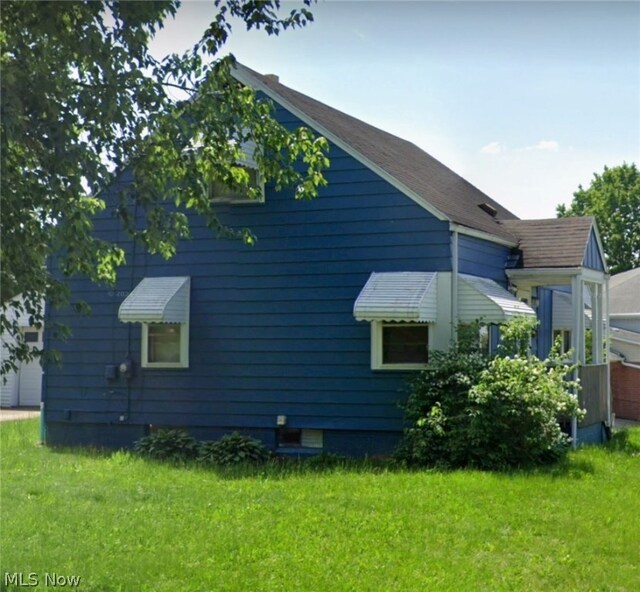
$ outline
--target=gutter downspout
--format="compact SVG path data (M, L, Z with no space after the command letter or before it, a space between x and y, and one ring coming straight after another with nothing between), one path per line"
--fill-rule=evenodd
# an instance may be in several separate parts
M606 275L605 280L605 339L606 345L605 352L607 391L607 409L608 425L612 427L612 405L611 382L611 375L610 363L611 359L610 352L611 343L610 326L609 280L609 275Z
M43 372L41 380L40 422L39 429L40 444L45 446L48 440L47 433L46 417L47 411L46 406L46 402L48 390L48 379L49 375L48 368L43 367ZM44 305L44 315L42 332L43 338L42 342L44 351L50 351L51 339L50 307L45 300ZM50 259L47 264L48 271L51 272ZM47 361L46 367L51 365L52 361Z
M451 237L451 257L452 261L451 286L451 339L452 343L457 344L458 336L457 332L458 328L458 276L459 272L458 251L458 241L459 237L457 229L453 229Z

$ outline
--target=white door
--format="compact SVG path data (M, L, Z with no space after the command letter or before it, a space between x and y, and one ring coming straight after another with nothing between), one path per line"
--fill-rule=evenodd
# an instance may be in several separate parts
M38 359L30 362L21 364L18 377L18 406L39 406L41 401L42 381L42 368ZM26 327L23 331L26 342L33 347L42 348L42 344L43 335L41 330Z

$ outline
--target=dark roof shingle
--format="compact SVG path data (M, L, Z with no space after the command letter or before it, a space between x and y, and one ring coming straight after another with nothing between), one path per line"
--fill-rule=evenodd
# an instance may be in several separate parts
M499 224L499 220L518 219L515 215L417 146L285 86L276 81L275 77L262 75L244 66L238 65L271 91L358 152L416 194L425 204L434 207L455 223L490 234L510 242L517 242L509 229ZM496 210L495 217L480 208L480 204L488 204Z
M594 221L592 217L570 217L566 218L531 220L505 220L500 223L511 233L517 237L522 256L519 266L526 268L568 268L579 267L583 265L585 253Z

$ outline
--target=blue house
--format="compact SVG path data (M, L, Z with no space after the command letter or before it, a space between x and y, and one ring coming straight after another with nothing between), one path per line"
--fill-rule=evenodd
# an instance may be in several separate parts
M550 349L553 332L553 288L565 286L573 307L570 339L578 359L585 361L584 287L591 289L593 317L605 320L594 324L594 343L601 343L606 327L606 267L593 219L521 220L418 147L282 85L274 75L265 76L239 65L234 73L238 80L274 100L276 118L287 127L308 126L329 140L331 167L326 173L328 183L315 201L295 201L291 193L264 186L263 199L250 201L221 189L217 195L219 217L228 227L250 227L259 239L254 246L217 238L194 217L191 240L182 242L177 255L169 261L148 254L128 240L127 261L114 288L107 289L79 278L69 281L73 296L89 302L93 315L84 318L69 311L50 310L47 327L63 322L71 327L72 337L64 343L48 330L45 347L61 350L64 364L47 368L43 389L45 438L49 444L87 444L111 447L127 446L157 427L184 427L200 439L213 439L235 430L254 436L280 452L371 454L390 453L403 431L402 410L408 376L426 364L430 350L448 348L458 324L480 318L495 324L515 315L538 315L541 321L535 345L542 355ZM594 364L582 369L592 391L582 391L590 413L582 424L572 426L574 438L600 439L602 422L610 422L607 365L601 348L594 348ZM96 232L124 240L115 215L96 219ZM115 208L117 187L111 188Z

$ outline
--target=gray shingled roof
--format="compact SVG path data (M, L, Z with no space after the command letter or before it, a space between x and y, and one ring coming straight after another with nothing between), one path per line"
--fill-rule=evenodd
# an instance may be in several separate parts
M515 215L417 146L366 123L281 84L272 77L264 76L246 67L238 64L239 69L254 77L278 97L283 99L302 112L311 120L324 128L412 191L427 205L431 205L457 224L488 233L516 244L516 239L509 229L499 224L498 220L518 219ZM497 212L495 217L479 208L479 204L490 204Z
M610 278L609 287L609 305L610 313L615 314L640 314L640 268L636 268L615 275Z
M501 223L506 229L518 237L522 258L517 266L525 268L562 268L582 266L593 223L593 217L570 217L566 218L533 220L506 220Z

